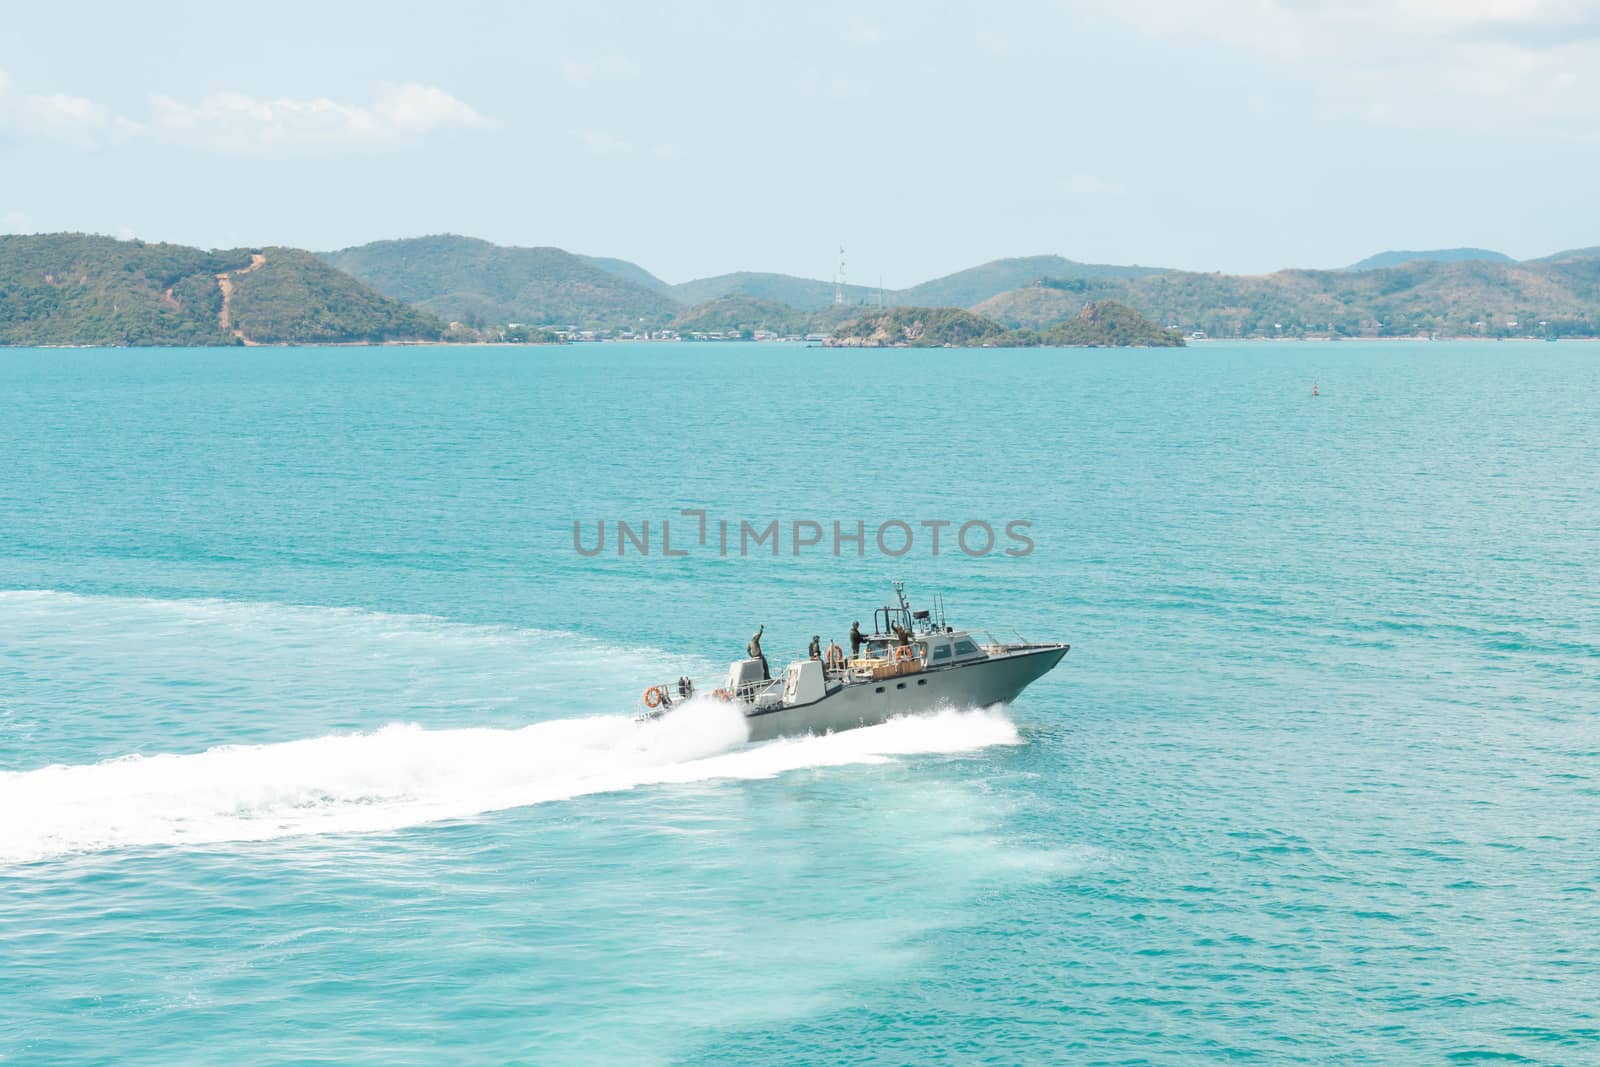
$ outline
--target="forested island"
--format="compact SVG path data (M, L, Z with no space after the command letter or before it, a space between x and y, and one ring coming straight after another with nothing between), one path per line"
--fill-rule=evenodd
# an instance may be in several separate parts
M897 307L877 310L838 325L826 343L832 346L851 347L1177 347L1186 344L1179 332L1158 327L1133 309L1113 301L1099 301L1088 304L1074 318L1040 330L1010 328L976 313L954 308Z

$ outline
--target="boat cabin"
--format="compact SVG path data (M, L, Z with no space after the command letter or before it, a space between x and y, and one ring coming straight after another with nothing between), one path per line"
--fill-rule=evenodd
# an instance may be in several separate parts
M923 645L925 649L922 658L924 665L930 668L985 658L986 654L970 634L964 631L949 631L944 634L924 636L914 643Z
M941 631L928 630L915 634L910 643L913 658L926 668L942 667L984 658L988 655L970 633L947 628ZM862 650L859 663L892 659L899 639L892 635L872 635Z

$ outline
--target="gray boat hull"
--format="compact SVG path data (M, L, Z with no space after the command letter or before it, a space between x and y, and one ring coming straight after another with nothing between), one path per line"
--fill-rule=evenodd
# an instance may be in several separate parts
M823 697L809 703L746 711L751 742L785 736L826 733L873 725L898 715L916 714L944 707L979 707L1012 702L1027 686L1055 667L1069 650L1067 644L1031 646L974 662L931 669L886 679L831 687Z

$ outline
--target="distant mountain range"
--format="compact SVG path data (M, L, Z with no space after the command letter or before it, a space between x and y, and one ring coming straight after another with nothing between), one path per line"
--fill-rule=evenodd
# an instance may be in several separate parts
M897 291L850 285L840 304L832 282L772 273L741 272L671 284L626 259L579 255L554 247L510 247L452 234L393 240L318 254L283 247L213 251L76 234L0 236L0 344L233 344L539 337L544 327L634 333L668 331L699 334L827 333L872 308L958 308L975 312L1004 329L1046 332L1075 320L1088 305L1106 301L1126 305L1164 327L1222 337L1447 335L1451 336L1600 336L1600 247L1577 248L1521 263L1482 248L1384 252L1343 270L1287 270L1252 276L1085 263L1052 255L999 259Z
M1574 336L1600 332L1600 294L1594 290L1597 250L1574 250L1524 264L1486 249L1381 252L1348 269L1333 271L1288 270L1257 276L1189 272L1152 267L1084 263L1053 255L1000 259L900 290L847 286L843 308L869 305L970 308L1006 327L1042 330L1072 320L1089 302L1110 300L1128 305L1163 325L1220 337L1334 335L1514 335L1543 320L1547 332ZM591 328L672 328L699 332L768 330L783 335L826 332L850 316L835 305L837 289L830 281L745 271L671 285L626 260L575 256L556 249L505 248L469 238L444 235L367 245L326 255L325 259L382 292L469 327L504 322L556 323Z
M1086 301L1115 300L1134 307L1157 322L1218 337L1337 336L1593 336L1600 332L1600 259L1576 257L1550 262L1502 263L1473 260L1450 262L1408 260L1403 266L1362 272L1287 270L1257 277L1169 271L1131 279L1048 278L975 304L974 310L1009 326L1043 328L1074 314Z
M1519 262L1506 254L1481 248L1452 248L1422 251L1390 250L1370 256L1344 269L1352 272L1396 267L1420 261L1447 263L1478 261L1509 264ZM1541 263L1600 257L1600 246L1567 250L1522 262Z
M669 285L641 266L622 259L573 255L556 248L514 248L454 235L377 242L322 255L326 261L387 294L453 320L467 323L519 321L617 327L643 322L659 325L672 321L682 309L730 297L748 297L802 311L819 311L835 305L838 288L833 282L775 273L738 272ZM1047 276L1125 279L1161 273L1159 268L1080 263L1052 255L997 260L898 291L850 284L844 288L844 305L883 304L965 307Z
M849 285L844 288L845 305L877 304L934 307L964 307L1046 276L1105 277L1129 278L1159 272L1153 268L1078 263L1053 255L996 260L902 290L880 290L874 287ZM669 287L669 292L682 303L695 305L722 297L737 295L772 301L798 309L821 309L834 305L838 294L835 283L780 274L741 272L687 282Z

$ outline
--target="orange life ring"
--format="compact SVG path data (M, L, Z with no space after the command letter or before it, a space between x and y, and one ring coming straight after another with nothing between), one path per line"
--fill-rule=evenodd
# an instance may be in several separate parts
M893 653L893 659L895 663L907 662L914 658L914 653L910 646L896 646Z
M659 686L653 686L646 689L643 696L644 703L649 708L653 709L659 706L663 702L664 694Z
M829 668L838 669L844 667L845 659L842 649L836 644L832 644L828 650L826 658L826 664Z
M719 688L714 690L711 695L715 698L726 701L732 699L732 694L727 688Z

